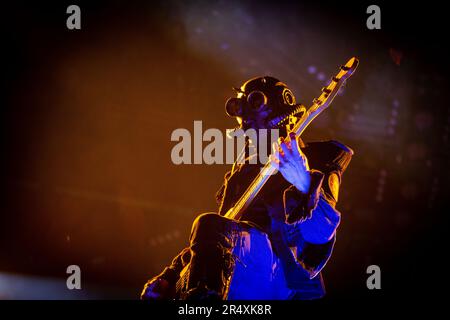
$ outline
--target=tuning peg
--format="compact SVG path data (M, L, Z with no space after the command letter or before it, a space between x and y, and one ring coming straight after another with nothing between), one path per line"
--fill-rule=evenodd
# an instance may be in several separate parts
M323 102L319 99L315 98L314 100L313 98L313 103L319 105L321 105Z

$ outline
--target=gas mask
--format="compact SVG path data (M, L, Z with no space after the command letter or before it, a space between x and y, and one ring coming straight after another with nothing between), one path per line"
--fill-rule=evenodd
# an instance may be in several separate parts
M267 76L254 78L247 81L239 88L233 88L237 93L237 97L229 98L225 104L225 108L228 115L236 118L241 129L246 130L250 128L257 129L280 129L280 134L285 134L286 125L296 117L301 116L305 109L301 104L297 104L295 97L287 85L275 78Z

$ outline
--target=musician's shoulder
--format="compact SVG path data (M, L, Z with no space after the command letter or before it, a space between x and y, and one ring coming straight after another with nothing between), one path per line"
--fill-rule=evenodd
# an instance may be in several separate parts
M316 167L320 170L320 169L325 170L334 168L338 168L342 172L344 172L348 166L351 160L354 153L353 149L341 142L334 140L329 140L325 141L315 141L306 143L303 150L311 164L313 168Z
M316 149L320 150L321 149L325 151L327 150L341 153L342 152L348 154L349 156L353 156L354 152L352 148L351 148L347 145L339 141L335 140L327 140L325 141L314 141L305 143L305 147L307 148Z

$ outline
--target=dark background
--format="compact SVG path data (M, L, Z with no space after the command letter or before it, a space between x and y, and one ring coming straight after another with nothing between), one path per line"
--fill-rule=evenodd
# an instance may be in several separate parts
M352 56L360 57L360 66L332 107L315 121L304 135L305 140L337 139L353 148L355 155L344 177L338 208L343 216L333 257L324 271L329 299L389 299L413 296L434 297L443 285L440 275L445 264L445 200L449 194L446 184L448 177L450 108L445 98L448 51L444 46L447 36L445 12L437 2L415 3L352 2L170 1L159 2L137 1L50 2L2 4L3 99L2 108L0 243L0 298L12 299L97 298L137 298L144 281L160 271L187 242L192 221L198 213L216 210L214 194L221 184L227 165L173 165L169 154L174 144L169 137L176 128L193 129L193 120L203 120L203 128L232 128L236 123L224 114L224 101L233 94L231 88L254 76L272 75L287 83L302 103L309 105L339 66ZM65 288L66 269L71 263L81 266L83 290L75 292ZM375 292L366 288L366 268L372 264L380 265L382 275L382 289ZM71 3L81 6L81 30L67 30L66 9ZM381 30L368 30L366 9L371 3L381 6Z

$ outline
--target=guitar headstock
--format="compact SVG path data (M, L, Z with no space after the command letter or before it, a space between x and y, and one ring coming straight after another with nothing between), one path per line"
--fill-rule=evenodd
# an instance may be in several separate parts
M356 57L352 57L352 58L348 60L346 64L340 67L338 74L332 78L330 84L326 87L322 89L322 94L317 98L313 100L313 104L293 126L287 127L288 132L293 132L297 135L300 135L311 122L317 116L330 105L336 95L347 79L353 74L356 69L358 65L359 61Z
M353 74L357 67L359 63L359 60L355 57L350 58L348 61L345 65L341 66L340 65L340 70L345 73L341 76L341 78L345 80L347 79Z
M345 65L340 66L340 70L338 74L332 78L330 84L326 87L322 88L322 94L317 98L313 100L312 112L319 108L324 109L330 104L334 97L345 82L352 75L356 69L360 61L355 57L350 58Z

